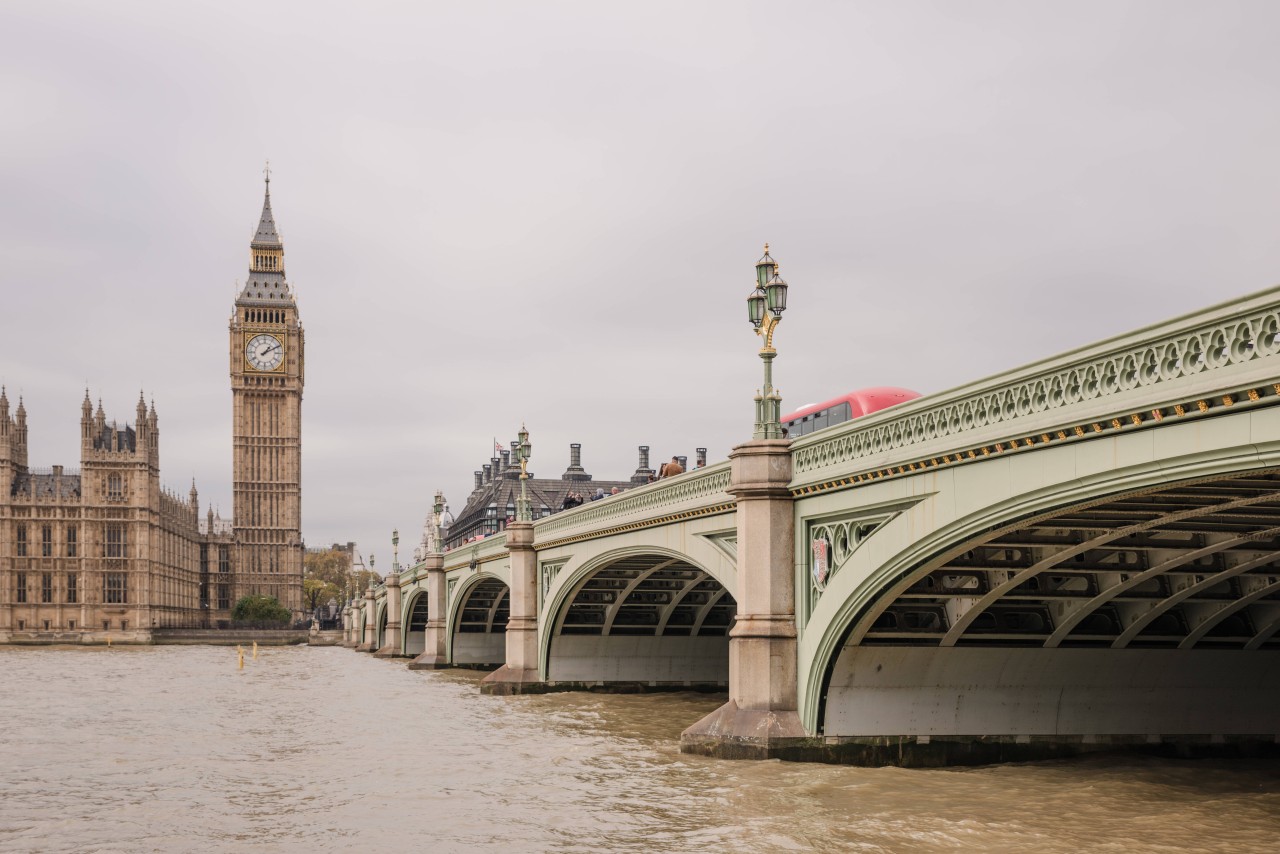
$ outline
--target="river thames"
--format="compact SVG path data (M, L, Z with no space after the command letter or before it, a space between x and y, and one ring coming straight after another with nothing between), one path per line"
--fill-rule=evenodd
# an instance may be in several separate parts
M1102 758L957 770L871 769L773 762L726 762L679 754L679 731L722 702L722 696L690 694L615 695L563 694L519 698L481 697L473 672L410 672L401 661L379 660L341 648L267 648L238 671L234 649L210 647L0 649L0 850L27 852L249 852L657 851L1058 852L1274 851L1280 832L1280 768L1274 763Z

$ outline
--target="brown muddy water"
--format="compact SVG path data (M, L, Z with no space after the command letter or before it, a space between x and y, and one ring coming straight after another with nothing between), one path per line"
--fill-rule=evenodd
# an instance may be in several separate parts
M719 704L723 696L690 694L613 695L565 694L511 698L480 696L477 672L409 672L400 661L379 660L341 648L269 648L237 671L235 649L208 647L0 648L0 851L33 852L732 852L839 851L866 852L1280 852L1280 768L1276 763L1103 758L954 770L869 769L774 762L726 762L679 754L679 731Z

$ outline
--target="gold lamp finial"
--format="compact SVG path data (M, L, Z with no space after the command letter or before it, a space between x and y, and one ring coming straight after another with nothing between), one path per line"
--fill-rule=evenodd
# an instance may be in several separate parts
M769 251L769 246L768 242L765 242L764 247L764 253L767 255Z

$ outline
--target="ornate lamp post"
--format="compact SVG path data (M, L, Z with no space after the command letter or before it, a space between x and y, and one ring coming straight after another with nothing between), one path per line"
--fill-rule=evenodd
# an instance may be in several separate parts
M398 557L398 544L399 538L398 533L398 529L393 529L392 543L393 545L393 555L392 572L399 572Z
M432 541L429 545L431 554L441 554L443 550L442 533L441 529L445 504L445 500L442 491L437 490L434 497L432 524Z
M755 397L755 423L753 439L782 439L780 419L781 395L772 385L772 362L777 354L773 346L773 335L785 309L788 285L780 276L777 263L769 254L769 247L766 242L763 256L756 264L757 286L747 298L749 319L757 334L765 340L759 354L764 363L764 386Z
M527 467L528 462L531 458L531 445L527 428L523 424L518 434L518 456L521 470L520 479L521 490L516 509L516 522L532 522L532 509L527 494L527 482L528 478Z

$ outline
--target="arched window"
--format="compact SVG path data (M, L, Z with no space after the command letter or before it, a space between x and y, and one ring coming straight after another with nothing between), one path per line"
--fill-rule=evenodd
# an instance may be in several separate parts
M118 500L123 498L123 482L122 477L118 474L111 474L108 478L108 498Z

